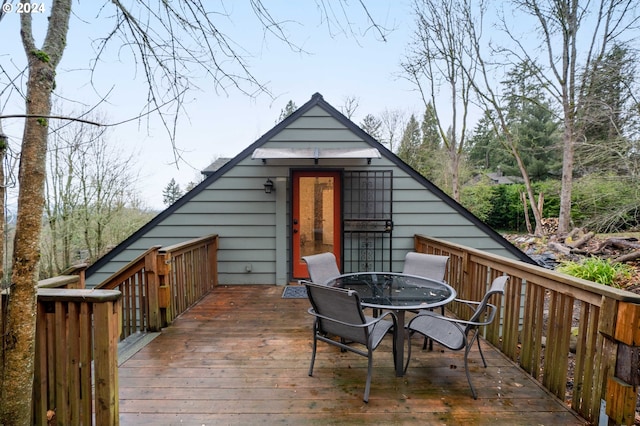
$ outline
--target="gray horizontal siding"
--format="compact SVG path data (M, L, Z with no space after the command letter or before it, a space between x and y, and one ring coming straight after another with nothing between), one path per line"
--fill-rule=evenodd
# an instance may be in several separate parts
M503 247L437 195L428 190L423 184L387 158L372 159L369 166L365 159L320 159L316 166L313 159L284 159L261 161L252 159L250 151L245 158L231 160L236 163L222 174L214 174L208 186L185 196L187 201L137 239L87 280L89 286L98 284L153 245L165 246L212 234L219 234L218 268L220 284L276 284L276 261L285 253L287 268L290 272L290 174L292 168L362 170L393 170L393 270L401 270L405 253L413 248L413 238L416 233L431 236L512 257ZM266 148L309 148L366 148L371 146L361 136L344 125L326 110L316 105L261 145ZM267 177L276 182L276 194L265 194L262 187ZM276 214L286 211L286 230L278 234L277 225L283 219ZM286 247L276 247L276 241L286 241ZM287 206L276 205L277 200Z
M294 129L286 128L275 137L274 136L273 141L290 141L294 142L305 141L306 147L310 143L314 143L334 141L344 141L346 142L359 141L363 140L347 129Z

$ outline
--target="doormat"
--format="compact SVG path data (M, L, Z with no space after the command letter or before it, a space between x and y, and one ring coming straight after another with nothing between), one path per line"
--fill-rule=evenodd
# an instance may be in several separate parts
M307 298L306 286L285 286L282 296L283 299L300 299Z

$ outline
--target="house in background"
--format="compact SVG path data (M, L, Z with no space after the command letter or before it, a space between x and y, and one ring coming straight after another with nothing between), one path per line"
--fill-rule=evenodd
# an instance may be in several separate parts
M344 273L362 271L401 271L405 254L413 249L415 233L430 236L531 263L528 257L348 119L316 93L309 101L232 159L220 159L203 171L206 177L201 183L86 270L87 287L98 285L149 248L156 245L166 246L213 234L219 235L218 252L218 282L223 285L246 284L282 285L309 276L301 256L326 251L334 252Z
M485 174L490 180L492 184L500 185L503 184L508 184L523 183L523 178L516 176L506 176L502 171L500 166L498 166L497 171Z

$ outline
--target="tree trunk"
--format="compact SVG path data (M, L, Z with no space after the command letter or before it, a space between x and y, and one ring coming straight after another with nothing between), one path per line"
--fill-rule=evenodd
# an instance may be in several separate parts
M4 159L9 141L2 131L2 125L0 120L0 183L3 183L0 186L0 237L3 241L0 241L0 336L4 335L4 325L2 321L4 317L4 302L2 293L4 282L4 271L5 265L4 260L5 256L4 247L5 231L6 233L5 222L5 198L6 188L4 184L5 180ZM1 390L4 379L4 364L0 361L0 388ZM4 347L3 340L0 338L0 360L4 359Z
M528 211L529 204L527 201L527 197L525 193L521 191L520 196L521 194L521 200L523 204L523 209L526 227L529 234L533 234L533 230L530 222L529 213L529 209Z
M41 118L28 118L25 126L21 154L19 174L20 187L18 201L18 212L14 245L12 279L9 304L7 311L7 332L5 336L4 383L2 391L2 421L6 424L31 424L31 404L34 367L36 311L36 287L38 275L39 241L42 224L42 215L44 203L45 158L48 127L47 121ZM48 64L36 58L30 60L28 86L27 114L40 114L46 116L50 114L50 95L53 88L53 72Z
M6 316L6 331L4 338L3 380L0 384L0 425L32 425L32 402L34 374L36 310L36 289L40 251L39 247L43 216L48 122L45 117L50 115L52 93L55 83L55 71L65 47L72 0L53 0L47 33L41 50L36 48L33 37L30 14L21 14L21 33L24 49L28 59L28 72L26 106L27 117L24 129L19 170L19 182L18 209L14 245L12 278Z
M457 150L452 150L450 153L451 174L452 182L451 180L452 188L452 195L454 200L460 203L460 180L459 176L460 172L460 157L457 152ZM456 147L456 145L453 146Z
M518 151L516 142L514 141L514 137L510 131L502 114L500 118L503 131L504 131L507 141L506 146L511 152L515 159L521 174L525 186L527 198L529 200L529 204L533 213L535 224L534 234L538 236L542 236L542 213L539 207L539 203L536 202L531 181L523 161ZM529 233L531 231L531 226L529 222L527 224ZM527 217L527 221L529 221L528 216Z
M569 231L571 224L571 204L573 176L574 157L573 126L573 114L570 112L565 112L565 128L563 138L563 165L562 170L559 217L558 232L559 235L565 234Z

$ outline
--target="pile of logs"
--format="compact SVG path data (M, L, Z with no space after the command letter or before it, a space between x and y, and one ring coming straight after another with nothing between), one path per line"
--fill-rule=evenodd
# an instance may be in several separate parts
M640 258L640 243L637 238L631 237L612 237L597 241L592 241L596 233L590 232L586 232L580 228L574 228L561 242L557 239L552 239L548 244L549 249L567 256L573 255L586 256L597 256L610 258L612 262L626 262L633 261Z

